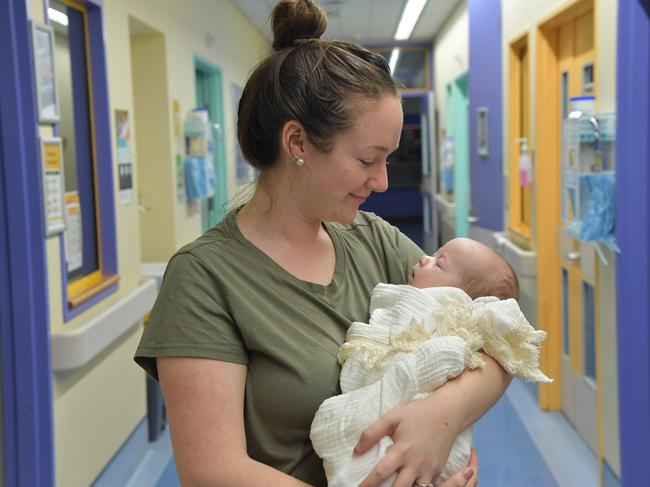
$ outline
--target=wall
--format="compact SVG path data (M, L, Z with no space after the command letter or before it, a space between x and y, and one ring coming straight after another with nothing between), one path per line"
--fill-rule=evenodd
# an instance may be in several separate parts
M435 158L439 162L432 167L432 177L439 177L441 161L439 152L444 143L442 135L447 123L447 86L468 70L469 62L469 27L467 7L467 3L463 0L452 12L434 39L433 48L434 95L437 117L436 126L438 141L438 153ZM437 248L437 239L442 245L449 239L454 237L456 233L455 224L456 206L452 203L447 202L444 196L440 201L434 200L433 206L436 241L430 243L433 248Z
M446 86L468 70L469 64L469 21L467 4L464 0L454 10L437 35L434 46L435 98L439 114L438 131L445 127L446 115L445 98Z
M599 95L598 105L600 111L614 111L616 104L616 92L615 87L617 31L616 26L616 0L596 0L596 20L599 37L596 41L598 51L598 71L597 75ZM573 2L564 0L530 0L523 2L516 0L502 0L502 13L503 59L507 59L508 49L509 44L529 31L534 31L537 25ZM531 101L536 99L535 79L536 75L535 61L536 45L536 37L532 34L529 47L530 59ZM535 146L536 127L534 114L531 109L530 129L531 145ZM507 113L508 105L507 84L503 84L503 113ZM508 80L508 64L504 62L502 68L503 79ZM503 147L506 147L507 127L504 126L503 137ZM506 119L503 124L508 124ZM504 161L506 156L504 152Z
M261 35L229 1L193 0L191 9L181 2L150 0L113 0L104 3L104 16L109 94L112 118L114 109L126 109L133 118L134 104L131 70L129 16L151 25L165 36L167 63L166 103L171 113L171 99L179 99L183 116L195 104L193 55L197 54L220 67L224 77L224 100L229 180L234 178L233 112L229 88L233 82L243 86L246 76L268 46ZM144 373L134 364L132 357L142 329L138 326L133 328L87 365L72 373L56 374L53 379L56 470L56 484L68 487L87 486L94 480L145 415L146 406ZM63 322L61 279L61 243L58 237L46 239L51 332L59 332L77 328L134 290L139 284L141 262L139 217L137 203L122 205L115 194L119 278L119 291L68 322ZM182 204L173 203L165 224L173 228L169 238L175 248L196 238L200 232L200 216ZM167 118L168 152L160 157L161 171L172 173L172 120ZM29 0L31 18L41 23L44 19L44 0ZM42 126L39 130L42 136L52 135L52 127ZM176 195L171 192L162 197L176 203ZM229 189L234 192L238 186L229 183ZM134 195L139 187L135 179ZM117 170L114 182L117 191Z
M621 250L618 260L617 277L618 318L619 384L620 396L621 480L624 487L645 486L648 482L647 470L650 448L650 336L650 307L647 299L650 294L650 257L648 251L650 247L650 142L650 69L647 61L650 57L650 2L646 0L631 0L618 2L617 91L617 149L616 234Z
M128 19L129 15L164 34L168 62L167 66L168 106L171 107L171 100L179 99L182 118L195 105L193 54L197 55L220 68L223 74L225 125L224 139L226 143L229 196L236 192L234 163L234 118L230 87L233 82L243 86L248 74L259 58L267 52L268 45L259 32L250 25L239 11L230 2L194 1L191 10L181 2L166 2L162 5L152 0L141 0L132 2L120 1L112 2L108 13L116 22L106 26L115 33L109 36L108 45L109 62L117 67L110 73L111 97L114 101L113 91L118 90L121 97L127 96L131 99L130 86L123 81L131 79L131 69L128 64ZM177 248L194 239L200 232L200 215L183 204L176 204L173 216ZM172 127L170 118L168 128L171 141ZM218 47L227 45L227 50Z
M501 70L501 0L469 0L469 61L472 67L469 72L470 128L470 152L471 198L472 214L478 218L476 226L495 231L503 230L503 190L501 133L502 129ZM486 107L488 111L488 156L478 156L477 125L477 107Z
M606 252L609 263L606 267L599 264L598 274L599 278L598 312L600 317L600 379L602 400L603 456L616 474L620 476L620 462L618 408L618 395L616 337L616 259L611 253ZM535 30L537 25L572 3L571 1L553 0L530 0L523 2L516 0L502 0L503 58L507 60L509 44L529 31L533 34L529 37L531 110L530 121L531 146L534 150L536 143L535 103L536 97L536 41ZM616 56L617 34L617 0L595 0L596 46L598 53L596 78L598 85L599 98L597 102L599 111L611 112L616 110ZM503 113L508 113L507 83L503 83ZM507 147L506 139L508 130L506 118L503 127L503 148ZM508 63L504 61L502 69L503 79L508 80ZM507 153L504 148L503 161L507 161Z
M176 249L176 238L175 225L169 224L171 216L175 214L176 200L176 182L172 152L172 142L169 137L169 122L171 115L171 108L168 102L167 67L165 39L162 34L135 35L131 34L130 51L131 57L133 100L134 108L131 126L135 144L135 157L138 161L136 174L140 209L139 215L140 231L140 246L143 262L167 262Z

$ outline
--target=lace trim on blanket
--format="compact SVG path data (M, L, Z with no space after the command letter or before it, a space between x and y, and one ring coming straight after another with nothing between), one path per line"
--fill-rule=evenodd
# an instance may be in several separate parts
M338 361L342 364L352 356L359 358L364 367L369 369L382 368L391 362L397 354L411 352L430 338L444 336L456 336L462 338L468 345L470 353L466 361L466 368L472 369L486 365L478 350L482 350L499 362L510 375L530 381L543 382L553 382L539 370L540 344L548 337L545 331L534 329L521 314L507 333L503 334L498 333L489 313L478 313L479 308L472 304L460 304L456 301L449 300L434 314L435 330L430 330L422 323L413 318L407 327L401 330L391 331L389 345L361 337L353 337L340 348Z

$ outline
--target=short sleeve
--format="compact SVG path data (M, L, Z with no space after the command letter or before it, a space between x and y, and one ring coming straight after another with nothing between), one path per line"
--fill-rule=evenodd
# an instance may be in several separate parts
M396 228L395 227L396 235L396 247L398 255L402 263L402 267L404 268L405 276L407 277L413 267L424 254L424 251L408 237Z
M207 358L245 364L248 363L248 353L240 332L229 311L224 289L218 275L191 252L176 254L169 263L159 293L135 355L135 361L157 380L156 357L173 356Z
M387 258L391 260L396 260L400 273L399 277L393 275L389 283L392 284L405 284L408 280L408 276L414 266L425 252L395 226L375 215L371 214L374 218L373 223L377 225L381 233L381 239L389 243L389 247L384 244L386 248Z

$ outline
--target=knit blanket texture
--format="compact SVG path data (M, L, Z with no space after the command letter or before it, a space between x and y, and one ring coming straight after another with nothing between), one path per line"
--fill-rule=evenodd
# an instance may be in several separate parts
M552 382L539 368L540 347L547 334L531 327L514 299L500 300L495 297L483 297L472 300L461 288L441 287L420 289L406 285L378 284L371 296L369 323L353 322L347 333L346 340L338 354L342 367L340 382L342 394L328 399L322 403L311 425L310 438L315 451L323 461L329 487L347 487L359 484L394 444L388 435L364 455L354 455L353 449L364 429L387 412L411 401L423 398L465 370L484 366L484 361L479 351L483 351L499 362L510 375L529 381L545 383ZM461 433L454 443L443 472L435 481L437 486L468 464L473 431L469 428ZM395 479L394 475L382 483L380 487L390 487Z

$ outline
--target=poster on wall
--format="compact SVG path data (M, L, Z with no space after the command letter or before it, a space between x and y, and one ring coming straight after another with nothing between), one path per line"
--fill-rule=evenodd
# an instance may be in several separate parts
M64 202L63 195L64 189L62 149L61 137L41 138L41 149L43 164L43 186L44 196L45 226L46 236L50 236L58 234L65 230Z
M186 201L185 179L183 159L184 147L184 136L182 128L182 122L180 110L180 104L178 100L172 100L172 107L173 119L174 141L175 165L177 197L177 202L181 204Z
M117 145L117 150L118 184L120 195L120 202L123 204L130 204L133 200L133 163L130 136L129 113L125 110L115 110L116 137Z
M83 239L80 201L78 191L65 192L65 216L66 220L65 243L65 250L67 269L67 273L69 274L81 268L83 263Z
M239 185L250 181L250 168L242 153L237 136L237 130L234 131L235 137L235 157L236 177L236 181ZM242 87L233 83L232 86L233 113L237 114L238 110L239 102L243 92Z
M56 123L60 120L58 95L56 85L54 58L54 38L52 28L48 25L32 22L32 32L33 54L36 89L36 97L39 123Z

